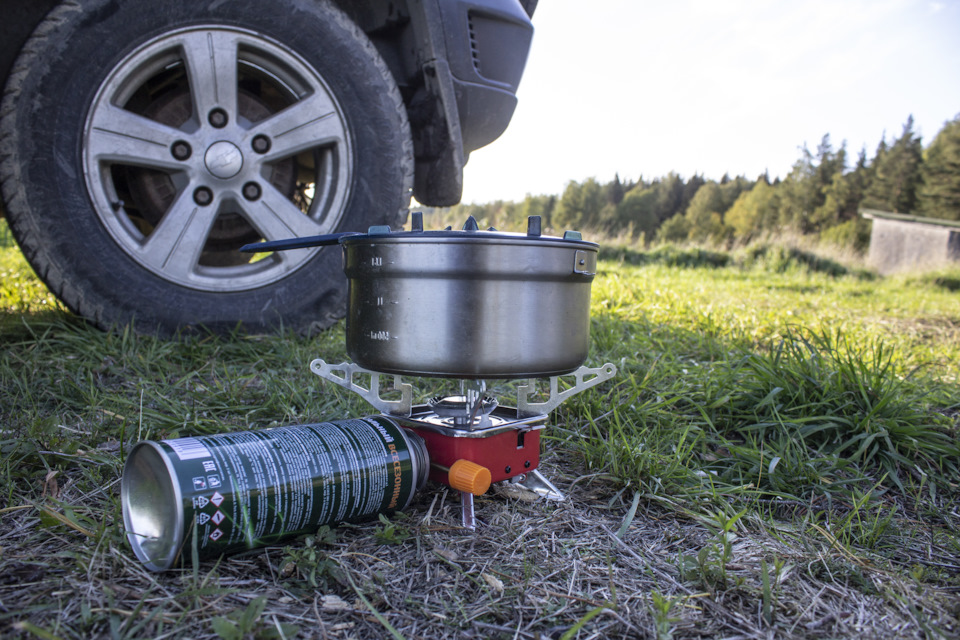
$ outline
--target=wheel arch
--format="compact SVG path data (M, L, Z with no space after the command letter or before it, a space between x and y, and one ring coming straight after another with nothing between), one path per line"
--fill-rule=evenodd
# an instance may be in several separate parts
M403 96L413 137L415 162L414 196L419 203L432 206L449 206L459 202L462 194L462 172L468 154L464 150L456 90L449 63L440 0L334 0L335 4L355 22L369 37L390 69Z

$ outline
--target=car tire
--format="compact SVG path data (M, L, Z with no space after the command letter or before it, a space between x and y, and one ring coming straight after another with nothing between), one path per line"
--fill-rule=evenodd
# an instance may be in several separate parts
M344 314L346 286L338 247L302 249L252 258L236 250L248 242L403 224L412 188L413 150L406 112L396 83L371 42L342 12L327 1L195 0L72 0L56 7L31 36L12 69L0 107L0 173L10 229L36 273L70 309L105 329L133 323L137 330L168 335L187 328L267 330L281 325L304 332L328 326Z

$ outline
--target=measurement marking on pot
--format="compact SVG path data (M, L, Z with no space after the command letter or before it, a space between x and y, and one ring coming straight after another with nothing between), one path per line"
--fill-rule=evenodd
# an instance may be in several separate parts
M383 265L383 261L382 257L372 257L371 262L372 266L378 267Z
M375 340L386 341L390 341L390 335L389 331L379 330L381 331L376 331L370 330L370 339Z

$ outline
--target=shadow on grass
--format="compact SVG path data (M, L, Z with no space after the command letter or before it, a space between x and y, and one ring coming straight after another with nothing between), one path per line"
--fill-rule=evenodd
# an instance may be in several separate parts
M734 252L715 251L698 248L683 248L672 245L662 245L648 251L627 247L605 246L599 249L599 259L639 266L654 265L689 269L735 267L743 269L759 269L779 274L798 270L807 273L821 273L831 277L854 276L860 279L869 280L875 279L876 275L869 271L861 269L851 269L836 261L799 248L784 245L762 243Z
M45 333L48 328L73 326L78 327L88 327L88 322L64 309L45 309L45 310L26 312L0 311L0 345L30 340L41 334Z
M627 247L601 246L599 250L599 259L639 266L656 264L670 267L689 268L719 268L731 265L732 257L727 253L694 248L680 248L673 245L662 245L649 251L645 251Z
M955 269L944 269L905 277L908 284L910 284L941 289L951 292L955 292L960 291L960 268Z
M834 277L849 275L851 271L841 264L835 261L798 248L775 244L761 244L746 248L739 262L743 268L761 267L767 270L777 273L784 273L799 269L809 273L819 273Z

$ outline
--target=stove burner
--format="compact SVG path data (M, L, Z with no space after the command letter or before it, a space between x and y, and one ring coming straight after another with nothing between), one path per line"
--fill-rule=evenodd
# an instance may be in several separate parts
M448 421L457 429L489 426L489 414L498 406L498 401L490 396L481 396L469 393L465 396L460 395L432 398L427 402L436 415Z

